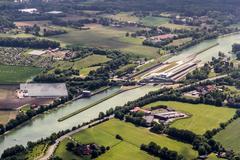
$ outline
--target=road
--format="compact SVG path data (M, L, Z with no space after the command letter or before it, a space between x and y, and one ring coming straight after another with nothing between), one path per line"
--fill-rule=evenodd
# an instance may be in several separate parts
M50 145L44 155L43 155L35 159L38 160L46 160L50 159L50 158L54 153L55 149L57 148L58 144L66 138L70 137L71 138L70 136L81 131L86 129L89 128L90 125L93 125L101 121L99 120L96 121L90 124L77 129L66 134L57 139L54 144ZM104 119L110 118L113 118L113 116L111 116Z

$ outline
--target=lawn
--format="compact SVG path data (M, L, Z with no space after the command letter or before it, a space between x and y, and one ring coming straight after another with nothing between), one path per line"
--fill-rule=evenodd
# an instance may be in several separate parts
M148 155L144 152L140 151L140 145L144 143L144 144L148 144L149 142L153 141L159 144L160 146L169 148L170 150L174 150L180 153L186 157L192 159L196 157L197 153L192 150L192 145L182 143L168 138L164 136L151 133L147 128L136 127L130 123L123 122L116 119L112 119L108 121L89 129L83 131L76 134L72 136L73 139L81 143L90 143L94 142L100 145L110 146L111 148L109 152L99 158L100 159L109 159L113 160L128 159L134 159L138 157L137 159L141 160L156 159ZM124 142L119 143L119 140L115 139L116 134L122 135ZM63 153L58 153L59 156Z
M49 37L49 39L57 40L66 45L69 44L81 45L93 47L109 48L114 49L118 49L127 53L133 53L133 54L141 56L154 58L159 56L157 48L145 46L142 45L142 39L136 39L129 37L125 37L125 34L130 31L117 28L104 26L95 24L89 24L91 25L86 25L86 26L91 28L88 30L84 30L68 29L68 33Z
M147 16L143 18L139 21L142 22L144 25L149 26L159 26L165 24L169 22L169 18L159 17L149 16Z
M237 153L240 153L240 137L239 139L240 131L240 119L238 119L234 121L223 130L218 133L214 138L215 140L220 142L226 149L232 150Z
M179 111L181 111L190 115L191 115L190 118L183 119L179 120L176 121L171 124L171 127L175 127L181 129L185 129L190 130L196 133L197 134L203 134L208 130L219 127L219 123L225 122L232 118L235 113L236 109L221 107L217 107L209 105L201 104L193 104L177 102L167 101L169 102L163 101L159 102L155 102L145 106L144 108L148 108L153 106L162 105L166 105Z
M88 75L90 71L95 71L99 68L101 67L99 66L93 66L95 67L90 67L84 68L80 70L80 75L85 77L86 76Z
M24 82L29 79L35 76L41 72L43 70L40 68L32 67L14 66L0 65L0 83L4 84L19 83Z
M77 156L66 150L66 144L71 141L68 139L64 139L58 146L54 153L54 156L57 156L62 158L62 160L73 160L73 159L77 160L81 160L81 158Z

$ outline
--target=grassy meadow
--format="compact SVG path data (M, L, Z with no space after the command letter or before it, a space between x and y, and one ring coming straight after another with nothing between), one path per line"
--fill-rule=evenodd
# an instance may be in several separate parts
M219 123L225 122L232 118L235 113L236 109L221 107L217 107L209 105L201 104L193 104L177 102L169 101L158 101L160 102L155 102L145 106L144 108L148 108L153 106L162 105L166 105L178 111L180 111L186 113L191 116L189 118L181 119L176 121L171 124L171 127L177 127L175 128L190 130L197 134L203 134L208 130L219 127Z
M240 133L240 119L237 119L230 124L223 130L219 132L215 137L214 135L214 139L222 144L226 149L233 150L235 152L240 154L240 141L239 137Z
M93 142L99 144L99 145L110 146L111 149L106 153L97 159L112 160L132 159L145 160L151 160L149 159L155 160L156 158L151 156L144 152L140 150L140 145L144 143L144 144L148 144L149 142L153 141L159 144L160 146L169 148L170 150L174 150L178 152L187 158L194 159L198 154L193 150L191 145L182 143L168 138L164 136L151 133L148 129L139 127L135 127L133 124L120 121L116 119L112 119L108 121L96 126L80 132L73 135L72 138L76 141L82 143L91 143ZM55 153L55 155L59 156L63 155L68 154L64 147L64 142L66 144L65 140L60 144ZM115 137L118 133L125 141L118 141ZM70 155L67 156L70 157Z
M40 73L43 70L40 68L32 67L14 66L0 65L0 83L3 84L19 83L24 82L27 80Z
M133 38L129 37L125 37L125 34L130 31L111 27L106 27L101 25L93 24L89 24L91 25L85 25L91 29L87 30L82 30L70 29L69 28L68 33L49 37L49 39L57 40L66 45L72 44L79 45L97 47L105 48L118 49L128 53L132 53L136 55L153 58L159 56L157 48L144 46L142 44L142 39Z
M111 60L111 59L104 55L98 55L94 54L86 57L85 58L74 61L59 61L55 62L54 67L54 69L67 70L71 68L75 69L80 70L80 75L83 76L87 76L90 71L98 69L102 63L105 63ZM49 73L51 73L55 70L50 70ZM93 65L97 65L98 66L93 66Z

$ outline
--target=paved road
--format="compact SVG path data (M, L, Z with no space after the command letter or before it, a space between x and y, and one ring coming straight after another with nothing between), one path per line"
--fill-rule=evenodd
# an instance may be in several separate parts
M36 158L36 160L46 160L50 159L50 158L54 153L55 150L60 142L64 140L64 139L69 137L74 134L86 129L91 125L93 125L101 121L98 121L100 120L96 121L90 124L77 129L66 134L57 139L54 144L50 145L45 153L45 154L40 157ZM109 118L113 118L113 116L109 116L111 117L106 117Z

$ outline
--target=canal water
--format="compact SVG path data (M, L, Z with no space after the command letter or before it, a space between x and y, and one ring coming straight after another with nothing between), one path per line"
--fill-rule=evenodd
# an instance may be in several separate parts
M26 145L28 141L36 141L39 139L46 137L50 135L54 132L56 132L67 129L71 129L72 127L82 123L90 121L92 119L97 118L100 112L104 112L112 107L121 106L128 102L136 99L143 96L149 92L156 90L160 88L160 86L145 86L128 91L122 93L116 96L109 99L108 100L97 105L66 120L59 122L57 120L62 117L70 113L79 109L95 102L119 90L119 88L111 88L106 91L87 99L80 99L73 102L63 107L50 112L39 116L22 126L10 132L3 136L0 136L0 154L7 148L19 144Z
M119 88L113 88L101 93L94 96L88 99L80 99L73 102L69 104L64 107L57 109L46 114L41 115L31 121L20 127L14 130L3 136L0 136L0 154L2 154L3 150L14 145L19 144L26 145L28 141L37 141L37 140L48 136L52 133L58 131L72 128L72 127L95 118L98 116L99 112L104 112L110 108L123 105L129 101L131 101L143 96L149 92L157 89L160 87L152 86L145 86L139 88L128 91L111 98L104 102L99 104L64 121L58 122L57 120L65 115L91 104L119 90ZM205 41L197 45L183 51L179 54L175 56L168 60L169 61L182 60L214 44L219 43L219 45L199 54L196 58L205 62L210 61L213 56L217 56L219 51L225 52L228 56L232 56L227 52L231 51L231 47L233 43L240 43L240 34L236 34L212 40Z
M219 43L220 44L210 49L205 51L198 55L197 54L196 60L201 60L202 63L207 63L205 62L211 61L212 57L217 57L219 52L219 51L224 52L227 56L231 57L233 56L230 52L234 43L240 43L240 34L232 34L234 35L230 35L223 37L221 37L217 39L209 40L205 41L194 46L184 50L178 54L179 55L174 56L168 60L169 62L181 60L185 60L186 58L211 46L217 43Z

